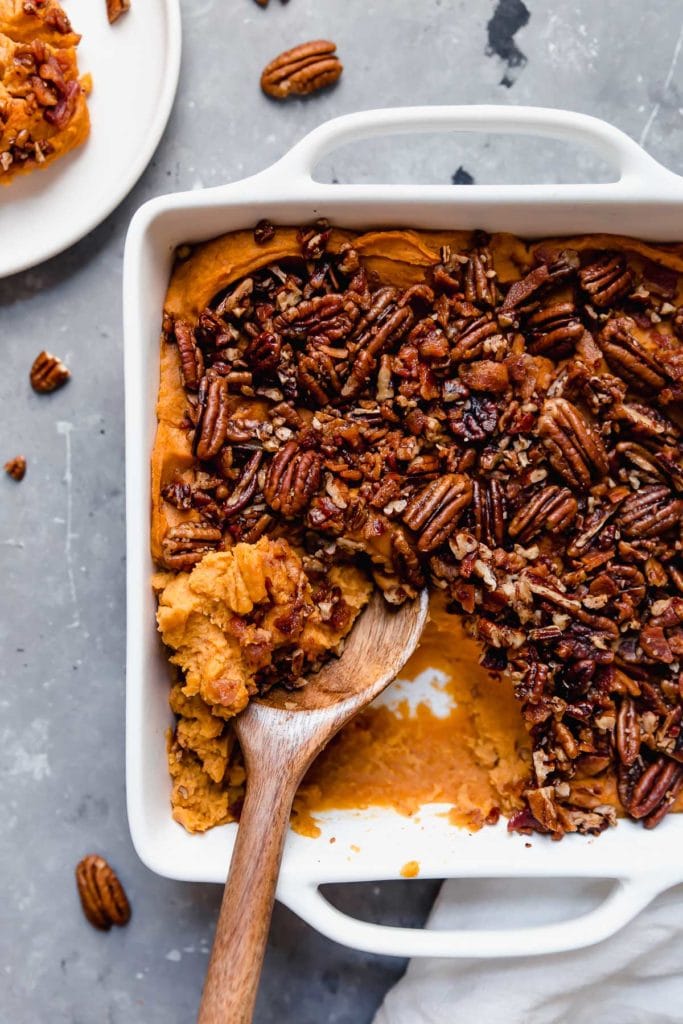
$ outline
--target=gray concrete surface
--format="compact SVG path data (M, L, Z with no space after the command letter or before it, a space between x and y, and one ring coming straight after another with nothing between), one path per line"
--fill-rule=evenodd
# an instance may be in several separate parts
M681 5L664 0L579 0L572 3L508 0L297 0L260 9L253 0L183 0L184 58L178 97L164 140L140 183L117 211L83 242L39 268L0 283L0 462L22 450L30 462L24 483L0 480L1 639L0 736L0 1023L187 1024L194 1017L220 894L216 887L175 884L151 875L137 860L129 840L124 803L124 617L123 404L120 288L123 242L130 215L142 201L157 193L237 179L272 162L306 131L332 115L377 105L455 102L539 103L583 110L615 122L670 168L683 172L683 33ZM286 910L276 909L256 1019L259 1024L366 1024L404 964L342 949L316 935ZM333 155L319 171L324 180L440 181L571 180L601 172L590 159L546 145L430 137L363 146ZM262 66L285 46L320 36L335 39L346 68L338 88L308 100L276 106L261 95L257 79ZM92 850L103 851L121 871L135 910L130 928L101 936L82 919L71 874L79 857ZM374 920L422 923L434 893L434 883L419 882L349 888L334 894L341 906ZM26 379L31 360L42 346L60 353L74 372L68 387L49 397L34 396Z

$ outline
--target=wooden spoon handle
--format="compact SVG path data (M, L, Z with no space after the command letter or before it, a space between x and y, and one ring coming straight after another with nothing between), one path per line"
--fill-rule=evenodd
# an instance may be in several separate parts
M270 766L259 768L252 764L229 874L225 888L198 1017L198 1024L249 1024L252 1019L267 940L281 858L293 800L299 778Z

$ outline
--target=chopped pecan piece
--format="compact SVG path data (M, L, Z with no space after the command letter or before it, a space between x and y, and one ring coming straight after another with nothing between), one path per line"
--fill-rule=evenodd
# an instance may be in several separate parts
M549 485L534 494L517 512L509 524L509 535L526 544L541 532L560 533L567 529L576 517L579 504L568 489L554 485Z
M464 510L471 503L473 491L471 481L464 474L448 474L431 482L411 499L403 515L403 520L410 529L419 535L417 543L418 550L422 552L431 552L445 542L455 529Z
M626 263L625 257L621 254L606 254L593 263L582 268L579 272L580 285L590 301L597 309L603 309L613 305L616 301L626 295L633 287L634 282L632 274Z
M320 457L314 451L301 449L296 441L288 441L274 457L269 466L262 494L272 509L288 518L303 512L319 488L321 480L321 468Z
M608 470L607 454L601 439L578 409L564 398L546 399L539 422L539 433L548 451L551 465L571 486L582 489L589 488L593 474L603 476Z
M338 80L343 70L343 66L336 55L336 43L324 40L317 40L302 44L279 55L264 68L261 77L261 87L266 94L273 98L284 99L292 95L306 95L333 84Z
M106 6L108 19L110 24L114 24L118 19L130 9L131 4L131 0L106 0Z
M608 365L635 389L648 395L655 394L664 387L667 382L666 374L655 358L648 353L632 334L633 321L625 317L619 317L609 321L599 334L598 341Z
M22 455L17 455L4 464L4 469L7 474L17 482L21 481L24 477L27 465L26 458Z
M194 449L197 457L203 460L211 459L219 453L226 439L229 412L228 407L228 382L224 377L206 375L202 378L198 394L200 414L195 431Z
M260 245L263 245L272 240L275 235L275 227L268 219L261 219L256 225L253 232L255 242Z
M46 351L41 351L33 362L30 372L30 382L33 389L39 393L49 393L63 386L71 376L70 372L64 363L57 357Z
M186 522L171 528L162 541L163 562L168 568L180 571L191 569L208 552L218 548L222 540L222 535L220 529L206 522Z
M680 526L683 509L683 501L676 499L668 487L661 485L654 485L641 488L625 500L619 512L619 522L624 533L628 537L635 539L651 538L660 536L676 526Z
M123 926L130 920L131 912L129 903L122 885L115 871L105 859L97 855L92 854L83 858L76 867L76 880L83 911L89 922L97 929L107 931L112 925Z
M489 360L479 360L474 362L467 363L460 367L459 374L460 378L469 389L475 391L497 393L505 392L509 385L509 374L505 364Z

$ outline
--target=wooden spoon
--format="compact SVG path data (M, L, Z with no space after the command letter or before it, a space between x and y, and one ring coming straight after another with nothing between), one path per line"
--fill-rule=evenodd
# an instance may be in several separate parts
M197 1024L249 1024L252 1018L265 950L282 853L294 796L306 769L337 731L393 681L419 642L428 612L428 593L423 590L418 599L395 609L389 607L379 592L375 592L346 641L342 657L329 662L301 691L273 691L266 700L254 701L234 722L246 763L247 791L225 888Z

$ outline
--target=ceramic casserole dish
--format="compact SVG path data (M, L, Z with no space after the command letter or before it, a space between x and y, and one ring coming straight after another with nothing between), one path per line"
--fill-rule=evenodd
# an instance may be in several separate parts
M164 736L173 718L168 707L169 667L155 628L155 602L150 585L150 457L155 433L161 313L176 245L206 240L236 229L251 228L261 217L283 225L298 225L324 215L335 225L356 229L399 227L509 231L527 238L607 231L657 241L683 240L683 179L663 168L626 135L602 121L572 112L520 107L476 106L374 110L346 116L322 124L269 169L245 180L215 188L163 196L144 204L132 221L126 245L124 276L127 485L127 782L129 823L137 853L149 868L171 879L223 883L236 832L234 823L192 836L171 818ZM441 806L432 805L411 820L386 809L321 815L322 835L316 839L288 834L277 897L316 929L338 942L371 952L403 956L514 956L563 951L597 942L621 928L658 893L683 879L683 815L669 815L653 833L627 821L598 838L569 836L559 843L540 836L508 835L504 821L472 835L449 824ZM375 135L426 132L487 131L565 140L591 147L615 169L615 181L599 184L512 186L324 185L311 177L319 159L337 146ZM614 882L603 902L587 914L557 923L502 930L429 931L385 926L355 920L335 909L318 890L322 883L396 879L406 861L419 861L421 878L474 877L497 879L602 879Z

